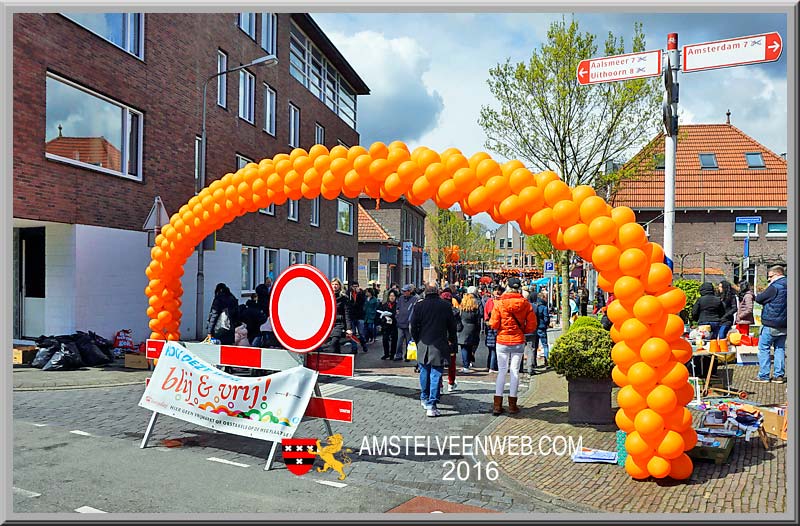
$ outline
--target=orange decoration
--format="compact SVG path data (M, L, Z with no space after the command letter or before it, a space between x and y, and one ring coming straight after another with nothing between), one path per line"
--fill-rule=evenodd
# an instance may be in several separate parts
M558 227L554 221L552 215L552 208L543 208L531 216L530 225L531 230L537 234L549 235L552 232Z
M660 338L648 338L641 346L640 351L640 355L643 361L652 367L658 367L667 363L672 357L672 353L670 347L667 342Z
M621 276L616 282L614 286L614 293L617 299L623 302L635 302L644 292L644 286L640 280L629 276Z
M616 413L615 417L615 421L618 427L624 432L629 434L635 431L634 420L630 417L625 409L619 408Z
M664 432L664 420L662 416L652 409L646 408L638 412L634 420L636 430L645 440L647 437L657 435Z
M614 220L618 227L620 227L628 223L635 223L635 214L632 209L626 206L620 206L614 207L611 211L611 218Z
M578 220L579 212L577 205L571 200L563 200L556 203L553 207L553 219L560 227L565 228L575 224ZM587 236L588 234L588 227L587 229Z
M651 475L647 469L647 462L641 463L637 462L633 456L628 456L625 460L625 467L626 471L632 478L640 480L648 478Z
M618 268L619 258L621 253L617 246L601 244L596 246L592 254L592 262L595 268L601 271L610 270L614 270Z
M628 368L627 376L631 386L646 391L654 387L658 379L657 374L655 369L644 362L636 362Z
M657 385L648 395L646 399L649 407L660 414L665 414L675 409L677 402L677 397L674 390L664 385Z
M650 475L658 479L664 478L669 475L671 468L671 463L666 459L655 454L647 463L647 469Z
M638 277L648 271L649 263L645 254L641 249L635 248L630 248L623 251L620 256L619 263L619 268L622 273L629 276Z
M548 183L544 188L544 198L545 202L548 206L553 207L559 202L563 200L571 200L572 196L570 187L560 180L555 180Z
M634 430L626 436L625 447L629 455L636 457L647 457L652 456L655 452L653 448L646 442L638 432Z
M647 236L643 227L635 222L630 222L619 227L617 235L617 243L621 249L636 248L643 247L647 242Z
M612 379L618 387L624 387L625 385L629 385L626 374L620 369L617 364L612 370Z
M665 312L675 314L681 311L686 306L686 295L682 290L676 287L669 287L664 291L656 295L656 296L661 303Z
M615 222L609 217L600 215L602 216L594 218L589 225L589 234L593 242L599 245L603 244L612 245L616 240L618 228ZM589 200L586 200L581 207L583 210L583 208Z
M647 324L635 318L632 318L625 321L620 328L620 332L626 344L635 349L639 348L651 335L650 329Z
M581 251L587 248L591 241L588 235L588 227L582 223L577 223L567 228L564 232L564 243L573 250L577 251Z
M636 300L633 308L633 312L636 317L644 323L651 324L656 322L661 319L664 313L664 310L660 301L655 296L645 295Z
M640 411L647 408L646 398L641 395L632 385L627 385L620 389L617 394L617 399L619 407L625 409L627 415L635 415ZM628 376L630 380L630 370Z
M693 469L693 465L691 459L685 453L671 461L671 467L669 477L676 480L684 480L690 477Z
M640 355L623 341L616 343L612 349L611 356L616 365L627 375L631 365L640 361L641 359Z
M669 287L672 282L673 276L672 272L666 264L662 263L653 263L648 270L646 281L646 291L654 294L663 292Z

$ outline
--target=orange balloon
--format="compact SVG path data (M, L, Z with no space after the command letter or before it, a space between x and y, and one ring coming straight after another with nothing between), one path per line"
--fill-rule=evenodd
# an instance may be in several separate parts
M662 305L656 297L648 295L645 295L636 300L633 310L635 316L644 323L651 324L660 320L664 313Z
M512 171L509 177L509 185L512 191L517 194L521 193L523 189L530 187L536 187L535 179L532 173L527 169L523 167L518 167Z
M451 179L443 182L439 187L437 191L437 199L445 203L449 202L450 206L461 198L461 193L456 186L456 183Z
M553 172L549 170L546 170L535 175L536 183L538 187L543 189L551 182L559 179L558 175Z
M619 408L616 413L615 417L615 421L618 427L624 432L629 434L635 431L634 421L628 414L625 409Z
M383 158L373 159L369 166L369 177L367 180L382 182L386 179L391 172L391 168L387 161ZM359 174L360 178L361 174Z
M495 202L499 202L507 196L509 195L510 191L507 181L502 175L497 175L492 177L485 183L485 187L490 196L491 200Z
M604 291L609 292L613 292L613 289L616 282L623 275L617 270L606 270L598 274L598 284Z
M620 332L623 339L632 349L638 349L651 335L648 325L635 318L632 318L625 321L620 328Z
M172 320L172 313L166 310L162 310L164 311L159 312L157 316L158 321L162 324L165 325L171 322Z
M675 287L668 287L665 291L658 294L656 296L661 303L665 312L675 314L683 310L686 304L686 296L682 289Z
M356 156L352 160L352 166L355 171L359 173L360 176L366 179L371 177L370 172L371 166L374 160L369 154L365 154ZM381 164L376 164L376 170L381 169ZM348 152L348 159L350 156Z
M395 169L401 164L409 160L410 159L410 155L407 149L397 148L392 149L390 146L390 150L386 160L391 167ZM468 164L465 159L465 163L468 167Z
M656 370L644 362L636 362L628 368L627 376L632 388L637 387L642 390L647 390L655 386L658 379Z
M491 201L490 197L484 186L480 186L471 191L468 197L468 201L469 207L476 211L482 212L487 210Z
M618 365L615 365L612 370L612 379L616 385L620 387L624 387L625 385L629 385L626 374L622 371Z
M654 336L662 338L665 340L670 341L680 338L684 333L685 329L685 325L682 318L674 314L667 314L655 323L650 326L652 332Z
M654 263L659 262L663 262L665 255L662 246L657 243L653 242L649 242L642 248L650 261Z
M592 255L592 262L595 268L601 271L610 270L614 270L618 268L619 259L621 252L616 246L608 244L599 244L594 248Z
M606 206L606 202L601 197L594 195L590 195L581 201L579 209L581 221L588 225L598 218L604 217L611 218L606 216L607 211ZM600 242L595 241L599 244Z
M567 228L564 232L564 243L573 250L578 251L584 250L591 242L591 240L588 235L588 227L582 223L577 223Z
M649 407L660 414L670 413L677 406L677 397L674 390L664 385L657 385L648 395L646 399Z
M633 456L628 456L625 460L625 468L627 473L633 478L638 480L642 480L648 478L650 474L647 468L647 464L646 462L642 464L636 461Z
M565 250L570 249L564 241L563 235L563 231L560 227L556 231L552 232L548 236L553 246L556 250Z
M620 227L628 223L634 223L636 220L635 214L632 209L626 206L620 206L614 207L611 211L611 217L615 222Z
M405 183L411 185L412 183L423 175L422 171L416 163L412 161L405 161L398 166L397 171L398 177Z
M671 347L674 360L684 365L692 357L693 349L689 342L681 338L670 342Z
M629 368L635 363L639 362L641 358L639 354L628 346L624 341L615 344L611 352L612 359L617 365L626 375L626 382Z
M443 161L445 165L447 172L454 175L458 170L463 169L469 169L469 162L464 155L457 151L450 155L445 158L443 155Z
M618 343L622 341L623 341L623 339L619 330L617 326L613 325L610 330L609 333L611 338L614 343Z
M673 277L673 273L667 265L663 263L652 263L647 274L646 285L646 291L653 293L661 293L671 285Z
M589 225L589 234L593 242L599 245L602 244L611 245L616 241L618 227L612 219L606 216L599 216L594 218ZM582 209L586 204L591 198L580 205Z
M687 479L691 476L693 469L693 464L690 458L685 453L671 461L671 467L669 477L676 480L683 480Z
M515 170L520 169L524 169L524 165L521 161L517 160L511 160L501 165L501 172L504 177L509 178Z
M439 185L450 177L444 165L439 162L430 164L425 171L425 176L431 184L435 187Z
M617 394L617 399L619 407L624 409L628 415L635 415L640 411L647 408L646 398L641 395L632 385L626 385L619 390ZM630 379L630 370L628 376Z
M587 185L578 185L572 189L572 199L576 205L581 206L583 202L587 199L591 197L596 196L596 192L591 186Z
M469 158L469 167L476 171L478 165L485 159L491 159L491 157L488 153L484 152L478 152ZM413 152L412 157L413 159Z
M634 424L637 432L644 438L645 438L660 434L664 432L664 420L662 416L652 409L646 408L638 412L634 420Z
M590 240L586 247L575 252L585 261L591 261L591 257L594 249L597 246Z
M691 426L685 430L680 432L684 442L684 451L688 451L692 449L696 446L697 442L697 433Z
M628 434L625 440L625 449L630 456L637 457L645 457L652 456L655 452L653 448L646 442L638 432L634 430Z
M637 223L631 222L632 223L627 223L619 227L617 235L618 245L623 249L643 247L647 242L647 236L643 227Z
M556 203L553 207L553 219L560 227L565 228L573 225L578 221L579 215L579 210L577 205L571 200L563 200ZM588 227L587 229L587 236L588 234Z
M468 168L461 168L456 171L453 176L453 180L462 191L466 193L470 192L482 184L477 178L474 169Z
M538 234L548 235L555 230L558 226L554 221L552 215L552 208L546 207L533 214L530 221L530 225L531 230Z
M658 479L664 478L668 476L671 469L671 465L670 461L660 456L656 455L647 462L647 469L650 475Z
M640 280L629 276L621 276L616 282L614 286L614 293L616 298L623 302L635 302L644 292L644 286Z
M563 200L572 200L572 193L570 188L567 184L560 180L554 180L545 185L543 193L545 202L548 206L553 207L559 202Z
M658 367L667 363L672 357L672 353L670 347L667 342L660 338L649 338L642 344L639 352L642 360L653 368Z
M162 328L163 328L163 326L162 322L157 319L151 319L148 324L150 329L154 331L156 331Z
M532 214L541 209L544 202L542 192L537 186L528 186L519 191L519 202L524 212Z
M646 273L649 267L649 263L646 256L642 250L637 248L628 248L621 253L619 261L619 268L622 273L629 276L638 277Z
M513 220L517 220L524 212L520 202L520 198L517 196L512 194L505 198L500 204L499 209L501 215L510 221Z
M372 158L376 159L380 158L385 160L389 153L389 148L382 142L373 142L369 149L369 153Z
M151 332L149 339L162 340L164 339L164 337L162 333L153 331L155 332Z
M678 401L678 406L684 406L696 398L695 388L684 379L684 383L680 387L676 389L676 394ZM688 381L688 369L686 372L686 378Z
M633 313L625 308L619 300L614 300L608 305L606 314L613 323L620 326L626 321L633 317Z
M500 166L494 159L487 158L480 161L477 165L475 169L476 176L480 183L486 185L488 181L494 177L502 177L502 172Z

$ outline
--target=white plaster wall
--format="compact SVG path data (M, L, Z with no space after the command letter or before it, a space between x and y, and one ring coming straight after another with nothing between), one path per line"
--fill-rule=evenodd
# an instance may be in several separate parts
M75 225L67 224L47 224L45 228L45 286L44 329L42 333L49 335L71 334L75 331L76 315L76 269L75 265L76 243L76 230ZM30 336L40 336L36 334Z

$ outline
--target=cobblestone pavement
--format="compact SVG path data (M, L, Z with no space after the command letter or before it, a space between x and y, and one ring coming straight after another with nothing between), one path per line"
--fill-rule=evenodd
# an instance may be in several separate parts
M786 511L786 442L771 437L769 450L765 450L758 437L753 437L749 442L738 438L728 462L722 465L696 459L694 473L688 481L654 480L636 481L627 474L622 466L606 464L575 464L568 457L542 456L536 458L489 456L498 462L503 472L519 486L538 488L547 494L593 505L601 510L610 512L757 513L780 513ZM575 426L567 423L567 381L551 371L537 376L521 403L522 411L517 418L498 420L496 425L486 430L499 435L560 436L582 438L582 446L614 451L616 426ZM749 400L763 404L779 403L787 400L787 384L755 384L748 381L757 373L757 366L733 366L733 386L750 391ZM697 428L701 413L693 411Z

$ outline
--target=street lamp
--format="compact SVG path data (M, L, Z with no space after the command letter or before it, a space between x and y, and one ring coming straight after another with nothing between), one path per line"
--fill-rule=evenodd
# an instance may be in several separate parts
M206 105L208 84L215 78L253 66L260 65L274 66L279 62L275 55L270 54L256 59L246 64L210 75L204 82L202 100L202 123L199 177L196 186L196 193L200 192L205 186L206 176L206 142L207 138L206 121L207 110ZM197 283L196 310L196 338L201 341L204 337L203 331L204 297L204 250L203 241L197 246L197 273L196 277Z

